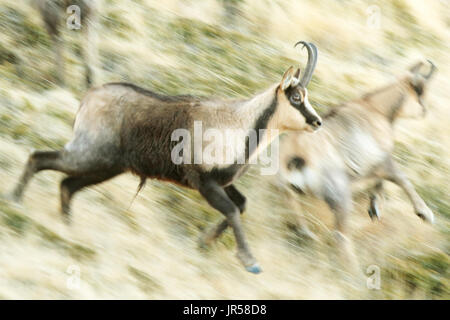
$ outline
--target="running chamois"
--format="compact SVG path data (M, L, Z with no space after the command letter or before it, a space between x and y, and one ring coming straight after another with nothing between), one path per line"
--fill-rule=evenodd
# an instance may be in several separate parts
M37 151L31 154L22 176L13 193L14 200L20 201L26 186L34 174L42 170L55 170L67 174L60 184L61 208L64 216L68 219L70 200L76 192L85 187L103 182L125 172L131 172L141 177L141 186L147 177L169 181L199 191L209 204L224 215L225 219L207 233L203 240L210 241L229 225L233 228L238 249L237 256L249 272L258 273L262 270L251 253L241 225L240 214L244 212L246 199L232 183L246 171L250 159L258 155L275 138L276 134L259 136L255 144L250 143L248 132L263 129L275 129L281 132L288 130L313 131L321 127L321 119L309 103L306 88L312 77L317 61L317 49L312 43L298 42L307 48L308 58L305 70L300 79L300 69L288 68L280 83L276 83L264 91L248 99L238 100L224 100L213 98L200 98L189 96L166 96L126 83L110 83L90 90L82 100L74 124L74 138L60 151ZM236 139L243 142L235 157L244 157L244 163L225 164L221 163L173 163L172 152L176 142L171 139L173 132L180 129L186 130L194 136L194 122L201 122L203 130L211 128L224 132L228 129L241 129L242 135ZM190 148L194 159L205 150Z
M375 187L370 192L369 216L373 219L379 218L380 214L377 202L377 198L382 189L383 180L391 181L403 189L411 202L417 215L426 222L433 223L434 219L433 213L418 194L411 183L393 159L394 137L396 119L424 117L426 110L424 99L427 87L436 67L429 61L429 71L424 74L425 62L417 63L408 70L407 74L401 77L395 82L372 92L368 93L357 99L332 108L330 112L323 117L325 122L321 130L312 135L307 133L290 133L280 142L280 181L286 186L288 201L294 207L299 207L294 193L307 193L325 201L334 214L337 242L343 257L348 260L352 255L351 250L345 235L347 233L349 216L352 209L352 200L351 183L367 178L375 178L376 182ZM303 218L299 216L300 227L306 235L314 236L308 228Z

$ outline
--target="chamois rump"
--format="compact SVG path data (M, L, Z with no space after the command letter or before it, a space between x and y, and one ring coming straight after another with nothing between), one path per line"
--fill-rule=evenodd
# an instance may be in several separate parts
M61 29L66 27L66 20L69 16L66 10L71 6L75 5L80 9L81 29L85 37L82 47L82 58L85 70L85 83L88 88L94 83L94 75L93 68L96 64L97 57L96 38L96 27L98 16L98 4L99 0L32 0L33 5L37 8L40 13L46 29L51 39L55 53L56 69L56 80L61 85L65 85L64 50L63 39Z
M421 72L425 66L425 62L419 62L410 68L405 76L399 77L397 81L354 100L332 108L328 114L323 116L325 123L320 131L313 135L306 133L290 133L280 142L280 180L286 188L288 200L295 208L299 207L295 197L295 191L312 195L325 201L334 214L337 240L344 259L353 259L351 250L346 237L349 216L352 209L352 200L351 183L367 178L375 178L376 185L370 191L370 201L369 214L372 219L379 218L380 214L377 203L377 194L382 191L383 180L391 181L401 187L412 203L416 214L426 222L433 223L435 216L415 190L411 183L393 159L395 121L400 118L415 118L426 115L426 108L423 101L428 83L436 68L429 60L430 69L425 75ZM305 234L314 237L302 217L298 216L298 221Z
M60 186L62 216L69 218L69 203L74 194L82 188L103 182L124 172L131 172L141 177L141 187L147 177L170 181L186 187L198 190L210 205L227 217L209 232L204 239L212 240L217 230L221 230L228 225L232 227L238 247L237 256L249 272L258 273L262 271L250 251L241 226L240 215L244 211L246 198L231 184L245 172L251 158L259 154L275 138L276 134L260 136L256 144L249 144L247 131L263 129L278 129L278 133L287 130L315 130L321 126L321 119L309 103L306 88L311 79L317 60L317 49L313 44L301 41L308 53L307 65L300 80L300 69L288 68L280 82L249 99L239 100L224 100L212 98L198 98L190 96L166 96L127 83L110 83L90 90L82 100L74 124L74 138L60 151L37 151L31 154L24 171L13 193L13 198L19 202L26 186L34 174L42 170L56 170L67 174ZM228 129L244 129L239 139L244 142L237 156L246 158L244 163L223 164L189 163L174 164L171 156L172 150L177 141L172 141L171 136L176 129L186 129L193 135L194 121L201 121L203 129L213 128L224 132ZM190 149L194 159L199 150Z

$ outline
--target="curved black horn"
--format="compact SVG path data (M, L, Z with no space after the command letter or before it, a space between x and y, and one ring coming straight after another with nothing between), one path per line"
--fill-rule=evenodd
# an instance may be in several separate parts
M431 66L430 70L428 74L423 76L426 80L430 79L433 74L437 68L436 67L432 61L428 60L427 61L430 65Z
M314 44L303 41L300 41L296 43L294 47L295 47L299 44L303 44L303 47L307 47L306 48L308 52L308 58L306 67L302 77L300 81L300 83L303 87L307 87L312 77L314 70L316 66L318 53L316 46Z

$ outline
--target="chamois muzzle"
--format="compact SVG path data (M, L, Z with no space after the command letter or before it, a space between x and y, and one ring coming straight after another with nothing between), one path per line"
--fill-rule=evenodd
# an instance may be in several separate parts
M311 114L306 117L306 122L310 127L308 131L315 131L319 129L322 125L322 121L319 115L315 114Z
M323 122L319 119L316 120L315 119L312 123L312 126L316 128L317 129L321 127L322 123Z
M311 79L316 66L317 60L317 49L315 45L311 43L303 41L299 41L293 46L295 47L300 44L304 46L301 48L306 47L308 54L308 58L306 67L302 77L300 81L301 86L305 88L306 88L309 83Z

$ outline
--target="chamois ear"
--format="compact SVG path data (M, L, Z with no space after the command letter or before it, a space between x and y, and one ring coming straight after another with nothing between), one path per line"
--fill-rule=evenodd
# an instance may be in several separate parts
M294 76L294 78L291 84L291 86L297 86L300 82L300 72L301 72L300 68L298 68L295 73Z
M299 80L300 80L300 75L301 71L300 68L298 68L295 73L294 77Z
M291 85L294 79L294 73L295 71L293 66L291 66L285 73L281 81L281 89L284 91L288 89Z

